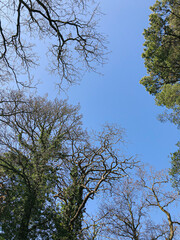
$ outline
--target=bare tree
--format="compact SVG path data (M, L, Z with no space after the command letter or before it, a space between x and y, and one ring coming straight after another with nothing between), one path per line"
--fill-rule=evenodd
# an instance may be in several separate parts
M167 240L178 239L178 237L176 234L180 225L180 221L178 220L174 220L173 214L171 212L170 208L174 203L178 203L179 201L179 196L178 192L173 189L172 190L170 178L167 172L168 171L160 171L154 172L152 169L148 177L148 173L141 169L139 173L140 179L140 183L146 191L146 199L147 207L150 208L155 208L159 209L164 216L164 219L163 224L158 224L153 230L153 227L149 228L151 235L154 235L153 231L155 228L155 236L152 237L152 239L163 239Z
M93 5L93 1L87 0L26 0L1 0L0 5L0 82L6 82L12 78L26 87L30 83L18 80L18 74L28 74L30 78L30 69L38 63L38 52L40 45L36 46L39 42L38 37L44 45L47 50L48 48L48 54L47 59L49 60L48 65L52 71L58 73L62 79L66 79L70 84L78 80L79 70L84 67L95 70L97 63L104 63L105 38L99 33L97 26L98 7Z
M149 173L142 168L139 168L138 174L132 178L125 179L117 186L119 187L113 189L113 195L110 203L104 202L101 207L100 216L102 217L101 226L101 233L98 235L104 237L101 239L114 239L119 240L123 239L142 240L166 240L179 239L178 234L180 223L178 220L173 219L174 217L172 213L173 204L179 202L179 198L178 193L171 189L170 180L166 171L152 172ZM152 210L155 208L159 209L160 211L156 217L159 219L159 223L156 223Z
M8 96L8 101L3 103L3 109L8 113L0 117L1 126L0 137L0 165L8 181L4 188L9 190L10 195L3 204L3 208L7 213L0 217L0 222L4 230L9 237L16 236L17 239L33 239L39 232L46 240L50 236L61 236L61 239L68 239L69 234L76 239L81 232L81 223L87 202L95 197L98 192L103 191L112 187L112 183L125 177L135 164L134 158L123 156L117 146L123 141L122 134L122 130L107 125L102 132L94 135L90 135L82 129L81 117L78 113L78 107L68 106L66 102L56 100L53 102L41 97L30 97L28 100L22 93L14 92L11 99ZM14 110L14 105L16 102L16 114L7 114Z
M119 155L117 144L122 141L122 135L121 130L110 126L106 126L102 132L94 136L93 139L94 144L92 144L89 138L85 138L80 143L76 135L74 139L71 139L71 149L68 151L71 152L70 156L66 159L70 166L70 169L72 169L72 165L76 165L80 174L78 181L80 186L83 190L83 200L76 213L70 221L73 222L84 207L89 199L93 199L96 194L100 191L105 191L107 188L112 187L112 182L119 180L127 175L129 169L133 168L135 164L135 160L131 157L129 158ZM64 188L59 188L59 192L56 196L65 201L64 196ZM64 186L68 185L66 182Z
M104 225L102 233L103 236L107 236L107 239L117 239L121 240L126 239L130 239L137 240L142 239L142 233L143 223L146 218L146 203L143 197L143 193L140 190L137 182L130 178L126 178L123 182L118 184L118 186L113 189L113 195L110 203L105 201L101 208L101 215L102 219L105 219L101 221L105 224Z
M83 234L85 240L94 240L99 239L100 233L102 228L102 224L103 224L101 221L104 216L97 217L97 216L90 215L86 213L86 217L83 222L83 226L82 230Z
M25 97L23 100L23 91L6 91L2 90L0 93L0 114L1 118L2 116L6 117L22 113L26 111L27 112L31 111L30 110L30 107L29 102L26 102ZM10 107L6 107L9 105L7 104L8 102Z

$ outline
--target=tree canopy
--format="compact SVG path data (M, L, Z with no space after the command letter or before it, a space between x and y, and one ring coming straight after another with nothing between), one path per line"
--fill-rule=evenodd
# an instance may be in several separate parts
M3 103L3 109L7 109L9 112L14 111L14 104L19 111L14 114L1 115L0 148L1 183L2 187L0 211L1 211L0 222L2 228L1 239L36 239L40 237L43 239L61 239L65 240L76 239L83 239L82 225L83 225L84 210L89 199L93 199L99 191L106 191L107 186L112 186L112 183L121 180L136 163L132 157L127 158L121 155L118 145L123 141L122 136L122 130L110 126L106 126L103 131L95 135L90 135L82 128L81 117L78 113L78 107L69 106L66 102L57 100L51 101L41 97L31 97L27 99L22 92L11 92L7 97L8 101Z
M106 124L99 132L87 131L83 126L79 106L69 105L67 101L56 98L50 100L46 97L39 96L30 90L36 84L33 78L34 68L39 65L46 54L48 67L51 72L59 75L60 79L59 84L64 80L70 84L77 82L81 74L87 69L96 70L97 64L103 64L105 60L106 48L104 36L99 32L98 23L99 8L95 0L0 0L0 84L3 88L0 92L0 240L73 240L118 239L177 240L180 221L175 219L169 208L173 203L178 203L179 196L175 189L169 191L170 179L166 173L160 172L155 173L150 171L150 175L142 168L136 158L125 153L121 147L124 142L123 130L115 125ZM180 128L180 93L179 70L180 51L179 8L180 4L178 0L157 0L155 5L150 9L154 12L150 15L150 27L144 31L145 40L143 56L148 75L140 80L150 94L155 95L156 104L165 107L167 111L160 116L161 121L169 120ZM172 165L171 174L177 187L180 183L179 171L180 167L180 150L172 154ZM102 202L101 213L97 217L87 211L88 202L99 198ZM164 216L164 220L156 224L148 211L153 208L158 209ZM134 169L138 170L138 175L133 174ZM108 199L112 200L109 205Z
M141 84L145 86L147 91L151 94L155 96L155 100L157 105L162 106L166 108L165 112L159 115L159 119L163 122L168 120L173 123L179 128L180 126L180 5L179 0L157 0L153 6L151 7L152 13L149 18L150 24L148 28L144 30L145 43L144 44L145 47L142 56L145 62L145 66L147 70L148 76L143 77L140 81ZM180 170L179 165L179 149L172 156L172 169L171 173L175 181L177 187L179 181L179 177L177 177ZM179 147L179 143L176 145Z
M145 61L145 66L149 75L142 78L140 82L144 85L149 93L157 95L156 94L162 91L164 85L169 84L179 84L180 78L180 28L179 24L180 20L180 4L178 0L163 0L161 1L157 0L155 4L150 8L153 13L149 16L150 26L144 30L145 44L144 52L142 55Z

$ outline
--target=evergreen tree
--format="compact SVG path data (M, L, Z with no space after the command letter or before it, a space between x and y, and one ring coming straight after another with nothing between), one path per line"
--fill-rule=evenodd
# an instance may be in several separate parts
M145 86L147 91L151 94L155 96L156 104L161 106L166 107L166 111L158 116L161 121L169 121L180 127L180 5L179 0L156 0L155 4L151 7L152 13L150 16L150 25L144 32L145 40L144 47L145 45L144 51L142 55L145 61L145 66L147 70L148 76L143 77L140 82L141 84ZM176 187L178 185L176 181L178 175L180 171L179 164L180 160L178 156L179 149L172 156L172 168L171 173L176 183ZM178 148L179 148L179 144L177 144ZM176 172L176 177L174 175Z

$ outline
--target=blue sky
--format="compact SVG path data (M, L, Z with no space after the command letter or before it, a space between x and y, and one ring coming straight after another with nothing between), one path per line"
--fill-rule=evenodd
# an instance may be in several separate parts
M148 27L148 17L150 13L149 7L154 4L155 0L102 0L100 5L102 11L106 15L102 15L100 23L100 31L106 35L109 42L108 47L111 52L108 57L108 63L98 69L103 75L90 72L86 73L79 85L71 86L67 92L58 92L55 82L59 82L58 77L49 74L43 69L46 64L46 60L42 59L40 67L35 70L35 79L39 80L42 82L37 89L39 94L44 95L48 92L48 97L68 98L70 104L80 104L81 108L80 113L83 113L83 123L85 128L89 129L100 130L103 124L108 123L116 124L125 129L128 155L137 155L139 160L154 167L158 170L171 167L169 155L177 149L175 145L179 139L179 133L177 129L173 124L167 123L162 123L157 120L158 114L162 112L162 108L155 105L153 97L139 83L140 79L147 73L141 55L143 51L143 46L144 38L142 34L144 29ZM88 202L87 208L93 213L98 204L98 200ZM43 52L43 48L38 48L39 52ZM154 215L157 220L157 212Z
M127 150L131 154L137 154L139 159L143 162L151 165L158 169L170 167L170 160L167 155L176 150L175 144L177 144L179 133L175 126L169 123L162 123L157 120L157 115L164 109L156 106L153 97L147 93L144 87L139 84L139 80L147 73L141 56L143 49L143 45L144 39L142 34L144 29L148 27L148 17L150 13L149 7L155 2L151 0L114 0L110 2L109 0L103 0L100 5L102 12L106 14L102 16L100 24L100 29L107 37L109 42L108 47L111 52L108 57L108 62L104 67L99 69L104 75L100 75L93 73L86 73L80 84L72 87L65 93L61 93L58 97L68 97L70 103L75 104L80 103L84 126L89 129L94 129L99 130L104 123L114 123L119 125L126 130ZM49 79L54 77L47 74L47 72L42 72L41 79L46 83L39 86L39 92L44 95L47 91L50 98L56 95L55 85Z
M157 120L157 115L164 110L160 107L156 106L153 98L138 81L147 73L141 55L143 51L143 46L144 38L142 34L144 29L148 27L148 20L150 12L149 7L154 4L155 0L101 0L100 5L101 11L105 14L100 18L99 28L101 32L107 35L109 54L107 63L103 67L98 69L102 74L87 72L83 78L79 85L71 86L67 92L62 91L58 95L58 89L54 84L59 81L57 76L51 75L46 71L44 66L47 62L45 58L41 58L41 66L34 71L35 75L35 80L39 80L41 83L37 88L37 92L41 95L45 95L48 91L48 98L52 99L56 97L61 98L68 98L69 103L74 104L80 104L81 108L80 112L83 116L83 121L84 127L90 130L100 130L105 123L116 124L125 129L126 134L125 139L127 143L126 151L128 155L137 155L137 159L143 163L151 165L158 170L171 167L169 155L177 149L175 145L179 140L179 131L172 123L162 123ZM92 201L89 201L86 206L89 212L94 213L102 198L96 198ZM158 211L154 211L153 216L158 222L161 215ZM42 46L38 48L38 52L43 53L43 42ZM175 214L180 211L175 209Z

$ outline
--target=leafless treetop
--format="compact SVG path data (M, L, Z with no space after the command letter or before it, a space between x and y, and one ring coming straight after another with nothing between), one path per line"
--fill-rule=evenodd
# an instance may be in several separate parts
M25 81L21 81L17 78L19 74L27 74L30 80L30 69L36 65L38 65L38 52L41 46L35 46L41 41L47 50L48 67L53 72L59 74L61 80L65 79L70 83L77 81L82 68L88 67L86 68L95 70L97 63L103 64L104 60L104 52L105 48L104 41L104 37L97 31L97 17L98 11L94 4L90 5L94 2L90 0L50 0L0 0L0 82L6 82L14 78L18 84L26 85Z

